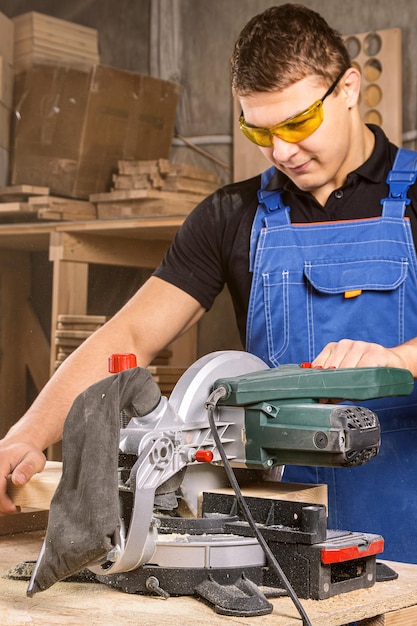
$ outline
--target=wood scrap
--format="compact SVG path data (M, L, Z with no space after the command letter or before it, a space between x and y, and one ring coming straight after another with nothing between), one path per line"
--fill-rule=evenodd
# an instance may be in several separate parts
M57 319L57 329L56 327L54 342L57 347L57 352L55 365L56 370L66 358L90 336L94 332L106 323L109 318L107 316L91 315L59 315Z
M171 350L167 348L160 351L153 359L150 366L163 366L163 365L167 366L170 361L172 357L172 352Z
M42 186L36 186L25 184L21 184L19 185L14 185L10 186L0 187L0 202L22 202L27 201L29 197L34 196L49 196L49 188Z
M100 194L90 197L90 200L96 203L97 211L97 215L99 219L112 219L142 217L183 216L189 214L202 199L205 196L199 196L192 194L186 194L182 195L175 192L165 192L154 190L128 190L123 192L119 191L110 192L105 194Z
M29 206L27 202L0 202L0 221L21 221L22 219L26 221L32 221L37 219L37 210Z
M166 159L135 161L122 160L118 161L118 173L113 175L112 187L110 192L90 195L89 200L97 205L98 218L103 219L173 215L188 215L201 200L218 188L220 181L219 176L214 172L183 163L172 163Z
M47 461L43 471L33 476L29 482L21 486L16 486L9 479L8 484L7 491L14 504L22 508L28 508L40 510L48 510L53 496L62 474L62 463L58 461Z
M91 331L96 330L107 321L108 317L103 315L81 315L59 314L57 321L57 329L68 329L69 325L74 330L87 330Z
M91 335L108 321L109 317L102 315L82 315L60 314L57 319L56 332L55 330L54 342L57 347L57 351L55 363L55 370L59 367L65 359ZM172 356L172 351L167 348L159 352L152 361L152 368L151 373L156 375L170 374L171 378L168 384L168 389L171 389L174 382L175 377L181 375L183 368L158 369L167 366ZM168 378L160 381L165 383ZM171 375L175 372L174 376Z
M187 368L186 367L162 365L157 365L154 363L147 368L150 372L154 381L157 383L161 391L162 395L169 396L179 379Z
M260 481L258 482L242 486L242 494L246 497L256 497L297 502L303 502L311 504L320 504L328 507L328 489L326 484L317 484L291 483L276 481ZM231 495L235 494L233 489L228 487L221 487L219 488L210 489L210 492ZM198 505L201 506L202 498L202 494Z
M33 196L27 199L29 206L36 208L38 219L61 220L87 220L96 219L97 215L97 211L95 205L89 201L51 196Z
M53 221L90 220L97 218L97 210L95 205L88 201L69 198L57 197L49 195L49 187L35 186L25 184L10 186L0 187L0 221L7 222L45 220Z
M214 185L220 185L220 178L217 173L190 164L182 163L174 163L162 158L157 160L144 160L140 161L128 160L118 160L118 167L119 175L134 176L146 174L154 175L159 174L162 178L166 176L182 176L198 180L202 180L214 183Z

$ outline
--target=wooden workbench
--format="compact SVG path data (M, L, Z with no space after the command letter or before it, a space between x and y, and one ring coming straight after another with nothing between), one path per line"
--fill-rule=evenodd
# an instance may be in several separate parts
M272 600L275 609L271 614L255 618L227 617L217 615L212 608L192 597L171 598L165 599L126 594L99 584L61 582L31 598L26 597L27 582L12 580L7 577L8 570L19 562L37 559L43 535L39 532L22 533L0 539L0 623L5 626L59 626L63 625L114 626L118 624L125 626L205 626L209 623L238 626L301 626L301 620L289 597ZM391 564L400 575L396 581L380 583L369 589L355 591L322 601L302 600L303 605L313 626L340 626L356 620L363 626L411 626L417 623L417 565Z

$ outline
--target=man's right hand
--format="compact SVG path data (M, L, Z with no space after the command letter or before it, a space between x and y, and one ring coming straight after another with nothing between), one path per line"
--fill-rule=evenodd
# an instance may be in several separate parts
M15 513L19 510L12 502L7 493L7 484L9 478L17 486L26 484L34 474L42 471L46 462L46 457L41 451L26 443L8 443L4 439L0 444L0 515Z

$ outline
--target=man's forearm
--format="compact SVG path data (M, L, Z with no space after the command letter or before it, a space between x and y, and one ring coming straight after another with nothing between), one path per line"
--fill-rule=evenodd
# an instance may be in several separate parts
M116 346L120 349L120 345L117 341L114 347L105 334L105 341L101 334L99 330L95 335L85 342L71 355L64 361L39 394L28 410L22 417L9 431L5 437L9 441L25 442L42 450L61 439L63 426L69 410L75 398L90 385L109 375L107 367L109 351Z

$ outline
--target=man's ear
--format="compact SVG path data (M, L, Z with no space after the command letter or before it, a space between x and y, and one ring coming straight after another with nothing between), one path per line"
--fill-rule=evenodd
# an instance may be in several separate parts
M341 89L341 93L344 95L348 108L352 108L358 104L360 94L361 82L361 75L359 70L354 67L350 67L346 72L342 80Z

